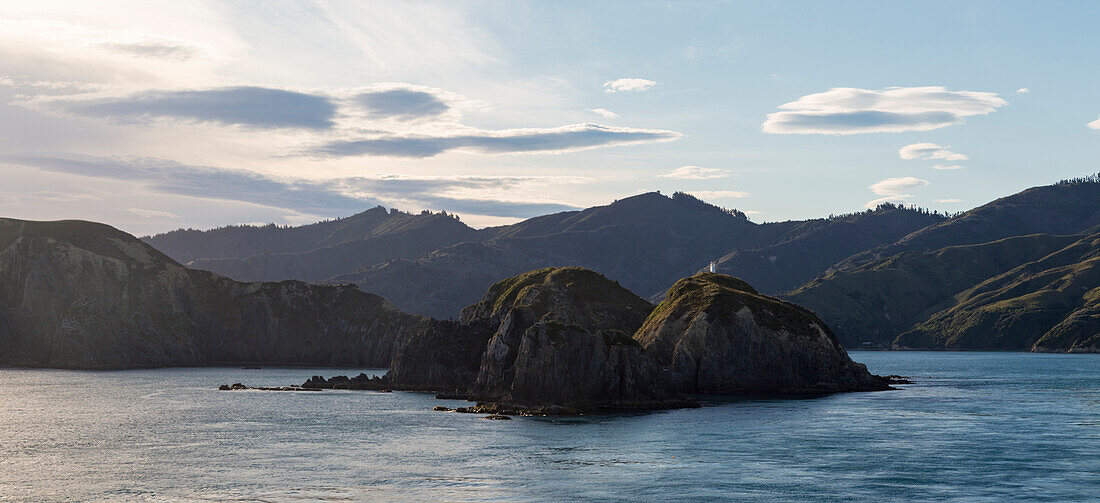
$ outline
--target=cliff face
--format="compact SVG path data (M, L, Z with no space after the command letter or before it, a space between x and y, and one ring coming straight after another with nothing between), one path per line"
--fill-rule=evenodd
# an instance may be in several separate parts
M759 294L748 284L735 278L714 273L701 273L680 281L670 289L665 301L658 305L635 336L648 353L659 364L670 369L675 390L690 393L806 393L887 389L886 383L866 370L865 366L852 361L826 325L810 312L792 304Z
M212 364L220 362L387 366L399 343L426 324L425 319L400 312L383 299L347 286L314 286L294 281L242 284L204 271L189 270L131 236L105 225L77 221L35 222L0 219L0 362L5 364L70 368L122 368Z
M552 405L576 408L647 408L671 395L657 384L657 368L630 336L641 324L653 306L615 283L594 272L579 268L550 268L530 272L493 285L482 301L465 309L461 318L467 322L481 321L497 328L489 340L472 393L473 398L482 401L524 406Z
M577 409L614 408L647 408L670 396L657 385L658 369L629 335L640 326L653 305L593 271L579 268L546 268L519 275L493 285L481 301L464 309L459 322L435 322L425 331L410 339L400 350L389 375L394 386L403 389L462 390L478 401L519 408L562 407Z

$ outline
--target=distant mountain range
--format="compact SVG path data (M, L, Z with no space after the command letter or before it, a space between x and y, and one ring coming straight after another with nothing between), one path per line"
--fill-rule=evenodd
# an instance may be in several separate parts
M512 225L476 230L443 213L410 214L380 207L346 218L299 227L235 226L206 231L181 230L144 238L146 242L183 263L245 281L296 279L313 282L353 283L366 291L379 294L407 311L442 318L456 317L462 308L476 301L490 285L504 278L541 267L580 266L596 270L655 301L674 283L719 260L719 272L737 275L761 285L762 293L776 294L796 288L849 255L896 240L912 232L943 220L945 216L886 204L872 211L824 219L755 224L739 211L720 208L683 193L668 196L646 193L581 211L563 212L530 219Z
M819 219L756 224L742 213L708 204L688 194L646 193L592 208L537 217L511 225L474 230L447 213L407 213L378 207L347 218L298 227L237 226L205 231L181 230L142 239L175 259L243 281L297 280L351 284L387 298L403 310L440 318L456 317L461 308L476 301L489 286L504 278L541 267L578 266L592 269L657 302L670 285L715 263L718 272L743 278L763 293L777 295L816 311L847 347L886 347L1087 351L1097 342L1076 332L1091 327L1095 299L1090 296L1092 233L1100 229L1100 182L1094 177L1025 190L950 218L940 214L888 204L864 212ZM1024 316L1010 306L1043 313L1028 317L1028 324L1011 324L1009 318ZM1057 267L1046 257L1060 253ZM1051 300L1051 291L1061 292L1058 301Z

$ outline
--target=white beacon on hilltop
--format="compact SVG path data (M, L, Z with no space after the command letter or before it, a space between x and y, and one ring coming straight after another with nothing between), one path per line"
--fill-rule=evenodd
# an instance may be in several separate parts
M713 261L711 261L709 265L709 272L714 273L716 273L716 263Z

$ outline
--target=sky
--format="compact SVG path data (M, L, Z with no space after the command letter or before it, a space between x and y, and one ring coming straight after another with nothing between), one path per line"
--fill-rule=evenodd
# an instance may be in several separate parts
M949 212L962 211L1027 188L1100 171L1100 64L1097 2L643 2L184 2L36 2L0 1L0 216L39 220L76 218L104 222L139 235L181 228L208 228L241 223L301 224L348 215L379 205L410 211L444 210L477 227L506 224L541 214L599 205L646 191L686 191L715 204L744 211L756 222L822 217L893 202Z

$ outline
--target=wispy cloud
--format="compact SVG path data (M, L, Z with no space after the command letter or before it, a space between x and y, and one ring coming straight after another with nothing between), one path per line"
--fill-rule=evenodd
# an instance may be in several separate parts
M749 192L722 190L716 190L712 191L708 190L702 191L692 191L691 194L704 199L718 199L741 198L745 198L750 196Z
M940 170L958 170L963 168L963 166L955 164L937 164L933 166L933 169Z
M668 174L657 175L663 178L682 179L691 179L695 180L712 179L728 177L729 173L725 170L714 168L709 168L690 165L677 168Z
M1096 130L1100 130L1100 118L1097 118L1099 119L1093 121L1086 124L1087 127Z
M605 92L609 93L624 92L638 92L645 91L656 85L655 81L637 78L622 78L606 82L603 85Z
M873 200L866 203L865 207L872 208L886 202L903 203L908 202L914 195L906 193L912 190L929 185L927 180L920 179L913 177L901 177L899 178L887 178L868 187L877 195L884 196Z
M912 189L929 185L928 181L912 177L903 177L899 178L889 178L868 186L875 194L896 196Z
M616 145L673 141L679 139L683 135L675 131L613 127L594 124L580 124L551 128L540 128L501 130L494 131L476 130L463 134L444 136L435 136L415 134L378 136L359 140L344 140L329 142L308 150L306 154L320 157L381 156L416 158L426 158L454 150L486 154L552 152L567 152Z
M1020 88L1015 91L1016 94L1026 94L1031 92L1031 89L1024 87L1025 88Z
M55 106L69 113L83 116L131 121L145 121L153 119L168 119L244 126L264 129L285 128L326 129L334 126L337 107L328 97L279 89L249 86L201 90L147 91L120 97L70 98L46 101L47 106Z
M899 158L908 160L919 159L957 161L963 161L968 160L968 156L963 154L957 153L950 150L951 146L942 146L932 143L916 143L901 147L899 150Z
M136 215L147 218L178 218L178 215L165 211L136 208L130 208L126 211Z
M0 163L31 167L46 171L140 183L154 193L247 203L315 215L334 216L345 215L373 205L403 201L429 208L491 216L523 218L556 211L574 210L574 206L552 202L524 201L492 198L477 194L486 192L507 193L521 186L540 183L578 183L576 178L493 176L414 177L395 175L380 175L373 177L354 177L317 181L294 178L277 178L249 171L203 166L195 166L159 159L123 159L82 156L20 156L0 156ZM138 209L146 213L130 212L146 217L165 216Z
M595 108L593 109L588 109L588 111L594 113L603 117L607 119L614 119L620 116L616 113L611 111L603 108Z
M951 91L939 86L921 87L894 87L878 90L851 88L833 88L825 92L808 95L780 106L781 111L769 114L763 125L763 132L775 134L833 134L837 135L886 132L926 131L964 122L966 117L989 114L1008 102L991 92Z
M946 199L936 199L935 202L940 203L960 203L964 201L962 199L952 198L948 198Z
M104 49L136 57L155 59L165 59L179 61L184 61L194 58L199 52L196 47L178 43L163 41L143 41L139 42L107 42L100 44Z

